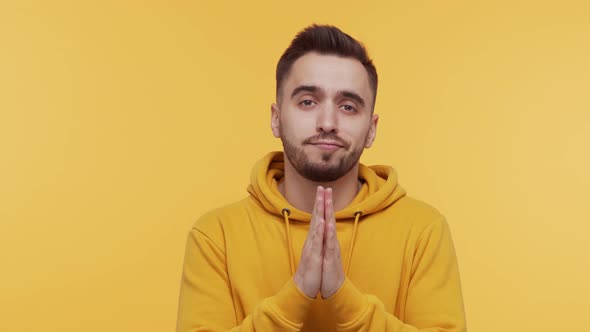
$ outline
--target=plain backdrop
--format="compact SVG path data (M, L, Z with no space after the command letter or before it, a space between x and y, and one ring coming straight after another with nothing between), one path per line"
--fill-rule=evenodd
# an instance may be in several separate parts
M377 67L380 81L376 111L381 116L375 145L363 155L362 163L393 165L408 193L437 207L449 220L459 259L469 332L582 331L590 326L589 192L590 186L590 3L583 1L298 1L3 1L0 10L0 331L174 331L185 240L192 223L204 212L245 197L252 165L268 151L282 149L270 130L270 105L274 100L276 62L295 34L310 23L334 24L366 44Z

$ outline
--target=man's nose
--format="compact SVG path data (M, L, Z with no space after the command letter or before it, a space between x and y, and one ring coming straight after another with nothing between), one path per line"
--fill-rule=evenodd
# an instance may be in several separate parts
M338 121L337 117L338 113L335 105L328 103L322 106L318 112L316 127L316 131L321 132L338 132Z

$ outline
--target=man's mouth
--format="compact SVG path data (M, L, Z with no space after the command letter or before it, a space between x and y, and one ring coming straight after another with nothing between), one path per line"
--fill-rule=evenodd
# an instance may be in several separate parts
M335 150L343 147L341 143L334 141L325 141L321 140L323 141L315 141L310 143L310 144L322 149L327 150Z

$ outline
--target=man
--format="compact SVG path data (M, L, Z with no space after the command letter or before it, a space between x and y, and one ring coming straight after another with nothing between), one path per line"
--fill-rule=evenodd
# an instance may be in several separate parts
M465 331L465 318L456 256L448 226L443 216L435 209L406 195L397 182L397 175L391 167L381 166L368 167L358 162L363 150L370 147L375 139L378 117L374 110L378 82L375 68L361 44L335 27L312 25L299 33L279 61L277 68L277 100L271 107L271 126L273 134L282 141L285 153L271 153L259 161L253 169L246 199L206 214L195 223L188 238L180 296L177 331L400 331Z

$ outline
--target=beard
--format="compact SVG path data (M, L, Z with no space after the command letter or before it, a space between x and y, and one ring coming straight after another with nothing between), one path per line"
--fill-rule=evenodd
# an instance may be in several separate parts
M354 167L359 161L364 148L363 146L357 147L352 147L349 143L343 147L347 152L343 157L336 157L334 152L321 152L321 162L315 162L311 160L302 147L298 146L282 135L281 139L286 157L290 162L299 175L311 181L318 182L332 182L342 177ZM344 142L332 134L324 134L313 138L318 139L333 139ZM306 139L302 145L306 145L312 139Z

